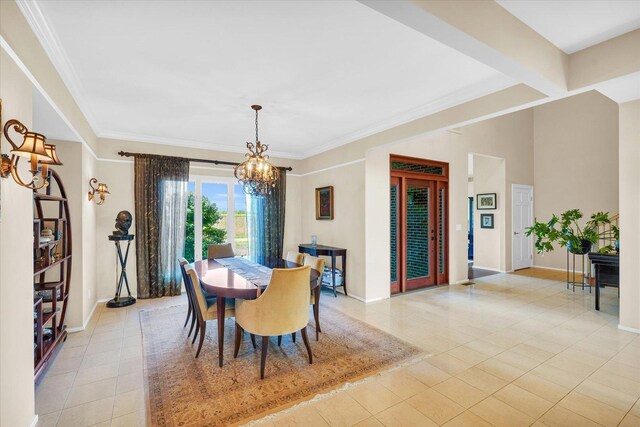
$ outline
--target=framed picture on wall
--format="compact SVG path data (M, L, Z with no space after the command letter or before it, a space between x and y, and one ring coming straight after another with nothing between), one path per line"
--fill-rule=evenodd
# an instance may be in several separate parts
M480 215L481 223L481 228L489 229L493 229L494 227L494 214L482 214Z
M316 220L333 220L334 218L333 186L328 186L315 189L316 201Z
M477 194L477 210L490 210L497 209L497 198L496 193L485 193L483 194Z

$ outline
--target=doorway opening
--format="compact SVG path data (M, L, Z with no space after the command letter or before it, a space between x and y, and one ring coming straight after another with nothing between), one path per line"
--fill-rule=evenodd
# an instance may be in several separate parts
M399 293L447 283L449 263L448 256L448 163L434 161L409 157L392 155L390 161L390 218L391 222L390 233L391 294Z

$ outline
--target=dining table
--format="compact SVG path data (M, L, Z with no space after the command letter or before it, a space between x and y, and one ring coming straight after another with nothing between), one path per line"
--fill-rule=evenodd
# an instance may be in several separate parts
M209 294L216 296L216 304L218 327L218 341L219 367L223 366L224 331L225 325L225 304L227 298L256 299L268 285L268 272L275 268L296 268L302 265L283 259L275 259L263 260L258 264L241 257L210 259L194 262L194 268L198 275L201 287ZM312 268L310 274L310 288L314 296L314 312L318 316L320 293L319 278L321 273ZM258 275L252 273L257 271Z

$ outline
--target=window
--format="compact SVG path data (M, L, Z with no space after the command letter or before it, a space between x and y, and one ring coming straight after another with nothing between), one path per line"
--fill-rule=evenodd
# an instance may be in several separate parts
M246 256L248 252L248 242L246 212L246 197L241 186L232 178L194 176L188 185L187 223L185 241L185 258L190 262L207 258L207 245L232 242L236 254Z

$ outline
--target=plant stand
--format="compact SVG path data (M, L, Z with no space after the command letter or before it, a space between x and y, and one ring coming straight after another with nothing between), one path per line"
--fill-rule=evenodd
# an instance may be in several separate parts
M108 236L110 241L114 241L116 247L117 255L120 266L120 274L117 283L115 297L106 303L106 307L113 308L123 307L135 304L136 300L135 298L131 296L128 280L126 273L126 265L128 258L130 244L134 237L134 235L127 234L122 236L112 235ZM122 297L120 296L122 289L123 281L127 287L128 297ZM127 241L126 251L123 257L121 246L121 241ZM116 277L117 275L118 268L116 265Z
M568 290L571 284L574 293L576 286L580 286L583 291L587 286L591 294L590 269L587 262L585 260L585 256L588 254L579 254L571 253L567 248L567 262L566 266L567 280L566 285ZM576 282L576 257L581 257L581 269L579 273L581 276L581 282Z

